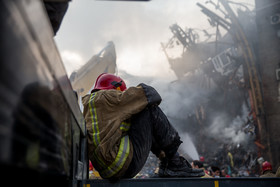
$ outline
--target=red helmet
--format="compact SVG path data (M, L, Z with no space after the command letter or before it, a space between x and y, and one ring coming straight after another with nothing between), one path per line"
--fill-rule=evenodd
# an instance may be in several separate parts
M89 170L93 170L93 166L91 161L89 159Z
M265 161L266 162L263 162L262 166L262 170L263 172L268 170L272 170L272 166L269 162Z
M205 160L203 156L200 156L200 161L202 162L206 161Z
M92 91L93 92L95 90L100 90L117 89L122 91L126 90L126 85L124 81L119 77L112 74L106 73L101 73L96 80L94 88Z

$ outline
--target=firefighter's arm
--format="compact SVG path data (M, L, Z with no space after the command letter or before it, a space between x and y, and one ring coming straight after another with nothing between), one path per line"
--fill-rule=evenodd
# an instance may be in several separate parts
M131 117L131 115L138 113L144 109L146 107L150 105L159 105L161 101L161 98L157 91L152 87L144 84L143 83L135 87L131 87L129 88L125 91L111 90L106 92L107 102L108 100L111 104L112 108L116 107L115 111L118 111L120 116L122 116L122 120L125 120Z
M131 105L136 107L141 106L144 102L146 108L146 106L155 105L159 105L161 102L161 97L157 91L154 88L143 83L142 83L135 87L131 87L127 90L121 93L123 94L119 97L119 104L125 106L126 104L129 109ZM142 107L141 111L143 109Z
M154 88L143 83L142 83L137 86L141 86L144 89L145 93L148 103L148 105L158 105L160 104L162 100L160 95L159 94Z

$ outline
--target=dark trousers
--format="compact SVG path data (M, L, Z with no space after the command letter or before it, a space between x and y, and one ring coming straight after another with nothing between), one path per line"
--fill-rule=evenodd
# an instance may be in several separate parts
M124 178L131 178L135 176L143 167L146 161L150 151L152 151L157 157L161 151L164 151L167 157L172 157L176 153L178 148L181 143L178 133L170 123L166 116L158 106L151 106L144 109L144 110L137 114L132 117L131 122L131 127L129 131L129 137L132 143L133 147L133 157L129 167L124 176Z

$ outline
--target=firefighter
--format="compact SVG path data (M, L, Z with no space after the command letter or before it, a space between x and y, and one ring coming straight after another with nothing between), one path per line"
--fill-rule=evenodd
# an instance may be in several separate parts
M115 180L122 178L133 178L142 168L146 161L150 151L161 159L159 170L159 176L164 177L199 177L205 175L202 169L192 169L189 162L178 154L177 149L182 142L178 134L158 105L160 104L161 98L157 91L152 87L142 83L135 87L131 87L127 89L124 80L119 77L112 74L104 73L97 78L93 89L90 94L83 97L82 100L84 107L84 113L88 134L88 151L89 157L95 168L103 178Z
M266 161L262 163L262 175L259 177L275 177L275 175L272 171L272 165L268 162Z

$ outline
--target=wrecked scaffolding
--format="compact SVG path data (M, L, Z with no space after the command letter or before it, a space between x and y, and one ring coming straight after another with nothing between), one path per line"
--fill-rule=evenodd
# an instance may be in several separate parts
M258 157L263 156L277 166L279 162L278 158L273 159L265 152L269 150L269 145L265 139L268 135L264 135L266 125L260 74L256 55L257 51L256 44L257 40L256 17L255 11L251 11L245 4L233 3L239 7L236 10L232 8L231 2L221 0L216 3L212 1L207 1L210 5L214 5L216 12L199 3L197 3L201 10L208 18L210 25L217 30L214 34L209 34L207 30L202 30L205 40L199 43L199 37L201 37L197 30L189 28L183 30L179 25L175 24L170 27L173 37L166 43L161 44L164 52L170 64L171 69L174 71L178 79L175 84L182 84L187 87L191 87L193 91L204 89L202 94L197 94L195 100L195 106L192 106L192 113L187 109L187 116L178 121L173 119L173 123L183 123L190 133L195 135L192 138L200 154L206 157L206 161L212 165L217 165L223 167L230 166L233 173L238 171L241 167L253 176L259 172L259 167L256 161ZM174 58L171 53L175 47L181 48L183 52L178 56ZM230 164L229 154L233 154L234 165ZM184 97L190 97L190 92L186 91ZM221 29L223 29L223 35Z

